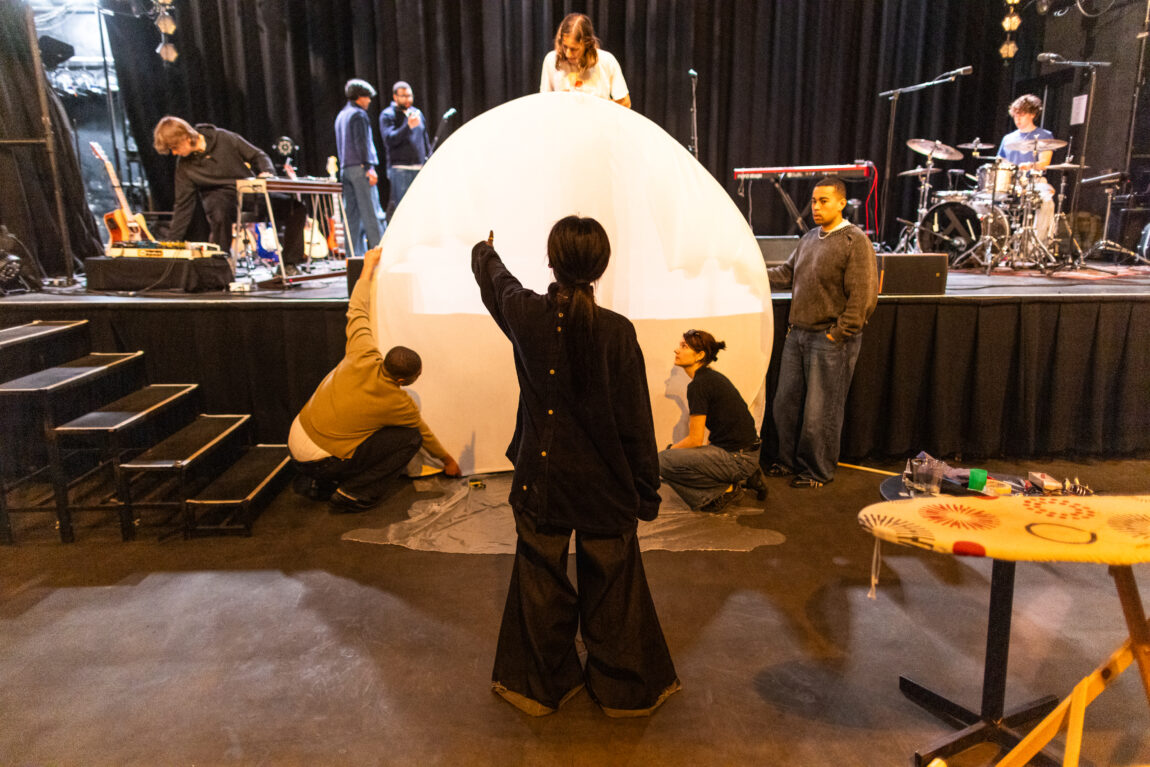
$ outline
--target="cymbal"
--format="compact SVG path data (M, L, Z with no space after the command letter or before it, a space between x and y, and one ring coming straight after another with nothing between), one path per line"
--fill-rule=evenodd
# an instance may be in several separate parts
M963 154L956 149L940 142L926 139L910 139L905 144L914 151L921 154L947 160L958 160L963 158Z
M1081 168L1088 168L1089 166L1073 163L1064 163L1054 164L1046 166L1045 170L1075 170Z
M970 142L959 144L956 146L960 149L967 149L978 150L993 149L995 145L982 142L976 138L975 140Z
M1006 151L1031 152L1040 153L1047 151L1052 151L1067 146L1067 142L1059 139L1030 139L1012 142L1003 146Z
M912 176L922 177L928 175L941 172L941 169L937 168L926 168L918 167L913 169L901 172L897 174L899 177Z

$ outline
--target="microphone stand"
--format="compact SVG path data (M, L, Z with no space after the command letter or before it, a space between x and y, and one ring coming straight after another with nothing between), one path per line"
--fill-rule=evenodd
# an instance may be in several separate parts
M691 143L689 148L693 156L698 160L699 155L698 142L697 114L696 92L697 84L697 73L692 68L689 72L692 88L691 117Z
M1075 184L1072 192L1070 221L1072 229L1075 224L1078 210L1079 190L1081 183L1083 170L1087 167L1087 158L1088 142L1095 96L1096 77L1098 68L1111 66L1109 62L1094 61L1078 61L1056 60L1048 63L1087 69L1090 80L1086 115L1081 146L1078 161L1079 166L1075 172ZM1104 239L1108 233L1103 232Z
M890 112L889 116L883 179L883 187L880 202L876 236L877 241L881 243L883 239L889 194L890 173L892 158L895 119L898 101L901 94L922 90L940 84L953 81L958 75L958 71L945 73L929 81L882 92L877 95L881 98L888 98L890 102Z
M429 155L434 152L437 147L443 133L443 131L451 117L457 114L457 109L451 108L443 115L432 141Z

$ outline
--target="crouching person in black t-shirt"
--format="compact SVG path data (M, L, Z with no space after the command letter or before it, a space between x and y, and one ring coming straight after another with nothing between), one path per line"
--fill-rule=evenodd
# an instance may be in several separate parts
M685 332L675 352L675 363L692 379L687 388L687 399L689 410L689 434L659 454L660 475L693 509L708 512L721 511L740 497L745 486L751 488L760 501L765 500L767 492L759 467L759 438L749 409L733 384L722 374L709 367L726 344L705 331L691 329Z

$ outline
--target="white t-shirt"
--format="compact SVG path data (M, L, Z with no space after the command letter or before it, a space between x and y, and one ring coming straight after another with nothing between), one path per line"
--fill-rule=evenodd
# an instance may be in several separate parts
M616 101L626 97L629 92L618 61L614 56L605 50L599 49L597 64L581 73L573 72L566 61L561 62L559 70L556 66L557 53L553 50L544 58L541 76L540 92L581 92Z

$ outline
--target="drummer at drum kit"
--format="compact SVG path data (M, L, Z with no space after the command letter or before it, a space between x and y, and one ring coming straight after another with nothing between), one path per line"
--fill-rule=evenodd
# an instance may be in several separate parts
M1053 155L1053 150L1035 152L1034 148L1047 143L1057 143L1052 132L1035 124L1042 108L1042 101L1036 95L1026 94L1014 100L1008 110L1016 126L1016 130L1004 136L996 156L1005 160L1020 173L1015 183L1038 193L1041 201L1035 220L1035 231L1043 245L1051 241L1054 218L1054 190L1042 173L1050 165ZM1020 144L1026 148L1018 148Z
M912 150L927 156L927 166L898 174L920 179L919 221L909 223L895 252L914 250L949 253L950 267L966 266L968 260L989 270L1000 264L1036 266L1041 269L1069 265L1060 261L1061 255L1052 251L1056 234L1063 225L1055 211L1053 187L1045 180L1044 169L1063 170L1079 168L1072 164L1050 165L1054 151L1068 144L1035 123L1043 104L1038 97L1028 93L1012 102L1009 111L1017 129L1003 137L993 161L979 166L975 190L954 190L953 178L962 178L966 173L952 169L951 189L931 191L930 175L940 171L933 167L934 160L962 160L963 152L934 140L912 139L906 143ZM957 146L971 151L974 158L985 158L978 153L995 147L977 140Z

